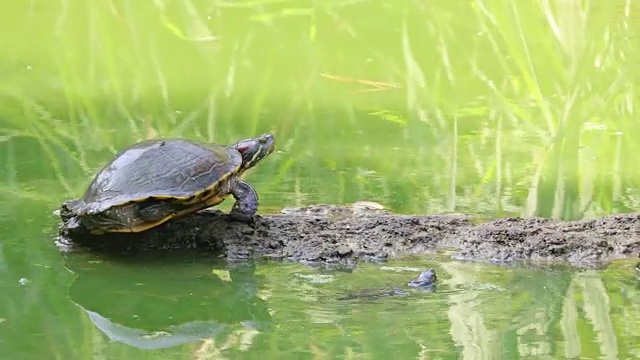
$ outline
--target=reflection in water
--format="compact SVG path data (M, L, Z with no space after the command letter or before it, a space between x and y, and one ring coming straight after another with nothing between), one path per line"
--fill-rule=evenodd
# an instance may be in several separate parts
M490 267L485 264L456 262L440 258L438 262L424 265L437 268L439 282L435 293L413 293L408 296L377 296L371 301L341 301L345 294L364 289L376 290L387 283L400 285L410 277L412 267L360 265L352 274L335 274L331 281L320 281L307 270L303 276L296 274L296 281L287 283L288 294L272 298L271 305L276 309L286 302L289 309L300 309L296 314L276 319L282 332L305 334L304 339L322 336L327 346L315 343L307 350L329 357L347 353L364 356L378 354L406 358L418 358L435 356L471 359L506 358L578 358L596 355L606 358L619 358L640 351L636 342L620 344L620 335L625 339L639 338L640 327L636 326L640 307L634 312L630 310L638 303L637 292L618 278L604 279L605 274L615 274L617 270L581 272L565 268ZM613 315L620 311L612 299L611 289L619 286L624 290L622 300L625 317L616 319ZM273 293L280 293L284 290L276 288ZM622 270L628 272L628 266Z
M166 330L161 330L150 332L124 326L113 322L97 313L85 309L77 305L85 311L94 325L112 340L124 343L131 346L142 349L156 349L170 347L199 340L205 338L213 337L223 329L224 325L212 321L206 322L194 322L173 326L168 326Z
M453 341L461 348L462 354L464 359L481 359L490 358L493 351L491 344L495 343L497 335L495 330L490 330L486 325L486 314L477 310L483 294L477 291L463 291L449 294L447 298L450 305L447 311L447 314L451 324L449 332ZM479 281L476 273L468 271L462 263L448 263L442 265L449 276L448 283L452 288L463 288L471 284Z
M618 279L610 279L607 286L602 271L575 271L568 269L505 268L501 267L492 270L481 264L472 265L456 262L447 262L439 264L450 277L446 281L448 285L465 291L446 294L449 305L447 312L451 325L449 333L461 350L464 359L509 358L580 358L594 353L603 358L612 359L620 358L619 337L624 334L623 338L637 338L640 334L637 318L640 312L631 312L617 321L612 315L618 313L617 306L612 303L613 292L608 287L621 287L628 297L618 301L626 301L625 309L631 309L638 291L634 291ZM492 279L503 284L503 288L499 293L481 291L478 287L468 285ZM631 353L640 351L636 343L630 346ZM625 334L627 321L634 323L629 327L634 329ZM493 286L484 286L484 290L499 289ZM608 274L616 274L615 270L609 270ZM475 266L478 271L469 271ZM628 268L622 270L628 273Z
M141 349L153 349L166 348L245 330L251 332L268 330L271 321L266 302L258 297L254 267L249 265L228 267L228 276L218 276L219 270L212 271L210 265L203 263L182 263L170 265L145 261L143 265L105 260L89 261L85 257L72 255L67 260L67 266L78 275L70 290L71 298L88 316L94 325L111 339Z
M575 275L570 288L576 287L582 292L583 300L583 309L585 318L589 320L596 335L596 340L600 346L600 351L604 358L611 359L618 359L618 347L615 330L609 313L610 309L610 300L604 285L596 272L592 271L586 271ZM580 355L574 350L579 349L579 338L573 338L574 342L573 346L567 348L566 356L572 356ZM576 335L578 332L576 328L570 332ZM576 327L575 321L572 325L566 327ZM636 323L640 326L640 322Z
M576 358L600 354L606 358L620 357L620 334L626 333L615 326L616 321L610 314L618 308L612 300L611 286L621 286L628 294L624 308L631 324L636 324L640 311L631 310L638 301L634 291L618 279L604 280L604 274L615 274L617 270L584 272L562 267L518 267L488 266L482 263L455 262L443 257L434 257L426 264L421 260L399 260L384 266L361 264L350 274L336 272L330 273L299 267L289 272L273 267L269 273L271 292L270 305L277 313L278 332L263 335L283 346L293 346L295 354L312 353L325 359L350 354L367 358L374 353L399 358L415 358L428 357L477 359L510 358ZM423 267L434 267L438 274L438 287L434 293L413 292L405 296L360 296L346 302L341 300L345 295L362 293L362 289L376 291L389 285L401 287ZM636 344L630 344L624 355L640 350ZM627 330L627 338L633 338L640 329ZM596 334L592 338L583 334ZM629 272L628 266L622 271Z

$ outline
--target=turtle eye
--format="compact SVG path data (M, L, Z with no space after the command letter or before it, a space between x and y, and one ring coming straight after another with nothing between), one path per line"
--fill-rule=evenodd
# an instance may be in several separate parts
M257 141L261 144L265 144L267 141L267 139L265 138L261 138Z

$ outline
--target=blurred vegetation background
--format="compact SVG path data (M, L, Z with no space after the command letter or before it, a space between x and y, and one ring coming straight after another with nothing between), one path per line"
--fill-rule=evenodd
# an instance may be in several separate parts
M178 136L225 143L271 130L278 136L279 153L250 174L268 209L319 202L346 203L363 200L378 201L395 211L416 213L463 212L489 216L516 214L572 219L633 210L639 206L637 161L639 120L634 116L639 97L633 89L637 79L639 14L630 2L531 1L515 2L503 0L459 2L383 1L167 1L132 2L112 0L99 2L67 1L30 1L6 3L0 17L0 40L5 45L0 54L0 147L4 165L0 171L4 190L20 196L47 198L55 207L61 199L80 195L94 173L119 149L144 138Z

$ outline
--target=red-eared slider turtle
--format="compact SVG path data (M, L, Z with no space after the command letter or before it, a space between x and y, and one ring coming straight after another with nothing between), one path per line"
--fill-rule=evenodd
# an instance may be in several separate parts
M94 234L113 232L140 232L157 226L171 219L214 206L222 202L226 196L232 195L236 201L230 213L232 219L252 223L258 207L258 196L254 189L240 178L243 173L273 152L274 148L274 137L268 133L254 138L244 139L231 145L205 144L183 139L162 139L142 141L124 150L98 172L82 198L68 201L62 205L61 216L69 229L84 228Z
M368 289L362 290L356 293L348 294L337 299L339 300L370 300L390 296L403 296L411 294L407 290L393 286L387 286L387 287L372 289ZM434 292L435 290L437 279L437 274L432 268L427 270L423 271L415 278L410 281L406 286L427 292Z

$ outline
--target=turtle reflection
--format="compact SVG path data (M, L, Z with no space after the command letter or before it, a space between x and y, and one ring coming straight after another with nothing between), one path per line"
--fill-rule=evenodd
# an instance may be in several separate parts
M78 275L70 289L71 299L85 312L96 327L111 339L140 349L154 349L171 347L208 338L214 338L244 328L259 332L269 328L271 319L266 302L257 296L257 288L253 266L247 265L228 268L228 279L212 274L210 265L204 263L174 264L170 265L145 261L144 265L105 260L92 262L85 257L74 254L67 259L67 267Z

